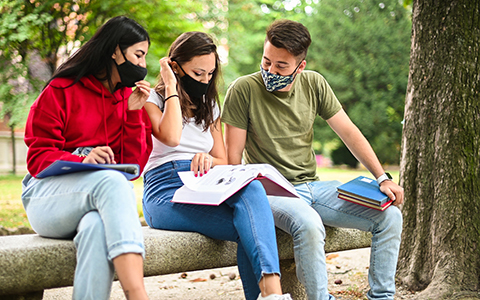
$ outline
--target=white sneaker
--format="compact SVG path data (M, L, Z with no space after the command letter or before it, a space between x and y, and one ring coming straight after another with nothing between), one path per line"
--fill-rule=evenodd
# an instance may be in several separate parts
M281 295L275 294L271 294L265 297L262 297L261 293L257 299L258 300L292 300L292 299L289 293Z

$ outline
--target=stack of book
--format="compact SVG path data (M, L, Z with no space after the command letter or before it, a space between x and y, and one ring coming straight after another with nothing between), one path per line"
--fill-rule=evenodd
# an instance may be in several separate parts
M361 205L367 207L383 211L392 204L392 200L389 199L385 194L380 191L379 186L375 180L362 176L360 176L338 187L337 188L338 194L338 198Z

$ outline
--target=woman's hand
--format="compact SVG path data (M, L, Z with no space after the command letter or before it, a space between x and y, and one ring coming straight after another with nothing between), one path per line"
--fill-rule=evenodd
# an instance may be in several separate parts
M93 149L92 150L85 158L82 162L83 163L100 164L116 164L114 157L114 154L112 150L109 146L100 146Z
M160 66L160 73L164 83L166 87L176 87L177 82L176 77L171 66L172 60L168 57L164 57L159 60Z
M146 102L150 94L150 84L148 81L142 80L135 83L136 84L136 88L130 96L128 100L128 110L138 110L142 108Z
M193 171L196 178L200 173L200 176L202 176L208 172L213 166L213 158L210 154L206 153L197 153L192 160L191 165L191 171Z

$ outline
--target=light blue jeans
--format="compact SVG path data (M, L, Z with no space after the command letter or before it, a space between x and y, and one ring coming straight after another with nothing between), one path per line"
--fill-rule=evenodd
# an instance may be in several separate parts
M200 233L212 238L237 242L237 261L246 299L255 300L260 293L259 282L264 274L280 274L279 262L273 217L265 191L261 183L255 180L218 206L172 203L171 200L176 190L184 185L177 172L190 170L190 160L171 161L147 172L144 177L144 186L143 209L146 222L150 227L159 229L196 232Z
M121 173L114 171L101 171L72 173L65 175L48 177L43 179L36 179L27 174L23 181L23 187L22 200L31 226L39 235L50 238L67 239L74 238L74 242L77 249L77 265L75 270L73 299L109 299L114 273L112 259L122 254L131 253L138 253L144 255L143 237L137 211L133 186Z
M324 247L326 234L324 225L335 227L354 228L373 233L371 247L370 265L368 279L371 288L367 294L368 299L394 299L395 289L395 277L402 227L402 216L400 210L394 206L389 207L384 212L368 208L337 198L336 187L342 183L336 181L315 181L294 186L302 198L269 197L270 204L273 212L276 226L280 228L293 236L297 277L305 287L309 300L331 300L335 299L328 291L328 282Z

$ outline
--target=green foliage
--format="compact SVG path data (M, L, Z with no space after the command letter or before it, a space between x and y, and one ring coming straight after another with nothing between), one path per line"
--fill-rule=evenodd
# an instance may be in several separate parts
M229 25L227 34L229 50L228 64L225 69L225 83L230 83L239 76L258 71L262 55L266 29L270 23L277 19L290 19L301 22L309 28L313 40L307 60L307 69L319 71L328 80L348 114L370 141L382 162L398 164L402 127L404 100L407 82L411 24L409 12L396 0L383 1L367 0L277 1L273 0L255 1L229 0L228 19ZM328 145L336 145L340 148L341 143L330 143L339 138L320 118L314 126L316 146L325 154L334 149L327 149Z
M357 160L351 153L347 147L342 143L336 149L331 152L331 158L334 165L346 165L351 168L355 169L358 165L358 161Z
M350 116L370 141L383 162L397 163L402 126L404 99L408 73L408 61L410 42L410 14L402 5L409 6L408 0L390 0L381 2L373 0L310 0L300 1L254 0L231 0L227 2L217 0L179 1L157 0L150 1L130 0L123 1L77 0L62 1L48 0L0 0L0 79L3 84L0 88L0 101L2 105L2 115L8 115L15 124L22 124L29 106L49 76L35 78L31 62L32 53L36 50L44 62L50 67L50 75L58 64L58 58L68 56L92 36L105 21L116 15L126 15L136 20L148 30L152 41L147 59L148 79L153 85L159 72L158 60L166 55L171 42L183 32L195 30L207 31L215 37L219 45L228 50L228 62L224 68L225 87L239 76L258 71L262 55L266 29L271 22L277 19L291 19L304 23L309 29L314 40L307 59L307 69L317 70L326 77ZM315 143L324 154L333 149L327 149L337 137L324 122L319 121L315 125ZM24 90L15 87L18 82L26 82Z
M382 162L394 164L398 164L399 160L405 94L407 85L411 23L409 14L397 0L379 2L374 0L323 0L316 6L316 10L304 23L310 30L313 42L308 54L307 68L315 70L325 76L350 117L368 139ZM315 127L315 138L323 144L337 137L324 121L317 120Z
M202 24L194 11L202 11L203 7L201 2L184 0L174 1L159 0L151 1L143 1L133 0L129 1L111 0L107 1L93 0L71 0L67 1L47 0L43 1L35 0L0 0L0 63L3 67L0 71L0 78L3 84L0 91L1 113L0 117L6 115L10 117L12 128L23 125L30 105L58 65L60 59L64 59L70 55L84 43L89 40L99 27L112 17L119 15L125 15L136 20L146 28L151 37L152 45L147 60L147 66L149 73L147 80L154 84L159 69L158 60L167 53L167 48L176 37L185 31L202 29ZM39 65L31 66L31 56L35 51L47 65L47 76L35 77L34 74ZM26 89L21 89L14 86L21 82L25 84Z
M262 56L266 30L269 25L275 20L280 19L289 19L299 21L305 17L304 11L306 6L305 2L291 6L289 1L284 1L266 0L262 1L246 0L230 0L228 8L228 35L227 33L229 52L228 64L225 70L225 82L228 84L240 76L259 71Z

